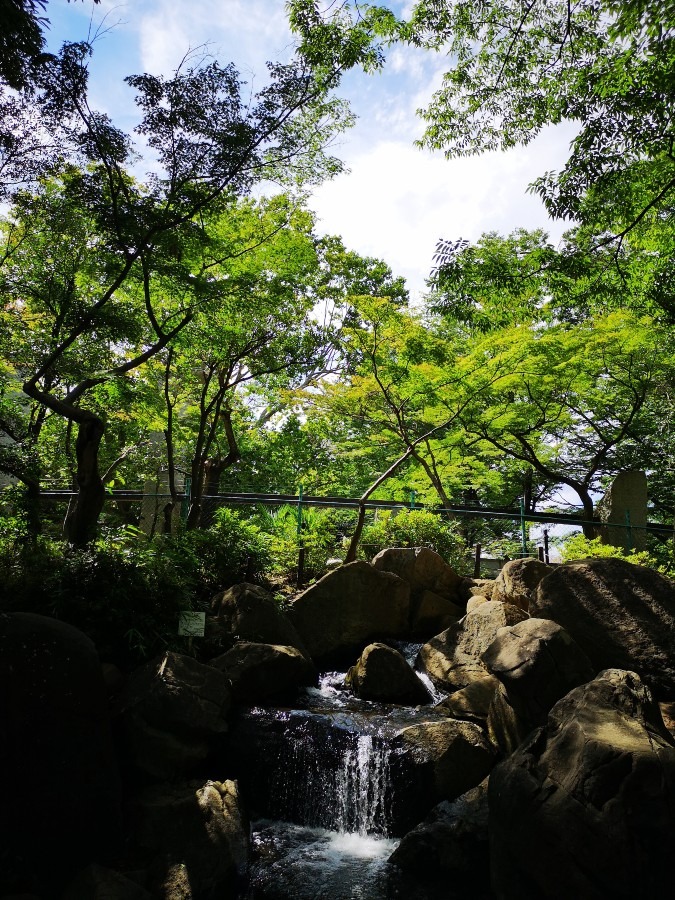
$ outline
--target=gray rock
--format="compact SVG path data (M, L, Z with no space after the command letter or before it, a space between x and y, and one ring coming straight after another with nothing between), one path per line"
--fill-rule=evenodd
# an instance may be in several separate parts
M427 703L431 700L428 691L399 651L381 643L373 643L366 647L358 661L347 673L347 683L357 695L363 699L402 705L414 705Z
M296 647L303 653L307 652L297 631L271 595L260 586L248 583L242 583L212 597L211 606L212 613L217 617L220 628L225 630L236 640Z
M294 693L299 687L316 684L317 674L309 659L294 647L247 642L238 642L233 648L222 655L210 661L210 665L222 672L229 680L234 701L240 703L254 704Z
M82 871L78 875L67 888L63 896L63 900L152 900L152 896L142 887L121 873L96 864L92 864Z
M489 887L489 859L487 778L481 784L452 801L445 801L435 807L422 823L404 836L389 861L405 875L423 881L439 879L446 885L451 882L453 890L475 896L476 889L484 891Z
M375 569L394 573L409 584L413 593L418 593L428 590L455 602L460 602L458 595L462 580L452 567L446 563L440 555L428 548L390 548L382 551L373 558L372 563Z
M539 582L547 575L553 571L552 567L534 558L527 558L510 561L504 566L495 580L490 599L512 604L519 607L527 612Z
M470 722L449 719L440 721L426 721L403 729L396 737L394 746L400 750L410 752L417 766L427 768L431 775L435 801L453 800L481 782L491 770L496 760L494 749L480 727Z
M470 683L489 674L481 661L481 655L494 639L499 628L514 624L527 618L527 613L517 607L495 601L490 601L474 609L459 622L435 637L420 649L419 662L435 684L449 691L455 691L465 687Z
M377 570L367 562L358 561L342 566L326 575L296 598L288 614L313 660L324 661L361 648L371 640L384 637L402 637L408 634L410 607L410 587L405 581L391 573Z
M493 887L500 900L568 900L573 896L589 900L629 900L670 895L672 887L672 853L675 842L675 744L666 730L649 691L635 673L606 669L592 681L573 690L552 708L546 726L535 731L513 755L497 766L491 774L489 788L491 859Z
M154 857L150 867L150 878L153 895L171 900L234 900L239 896L247 864L249 847L248 825L243 814L237 784L233 781L193 781L187 783L158 785L143 792L130 808L131 828L135 844Z
M0 614L0 849L0 892L12 860L24 871L35 893L58 894L75 873L94 859L106 859L119 853L122 843L122 805L121 788L111 736L107 696L100 663L93 643L80 630L54 619L29 613Z
M219 737L227 731L226 717L231 704L231 692L228 679L222 672L186 656L170 652L149 663L131 676L123 700L123 723L128 760L134 767L156 778L170 778L189 773L212 752Z
M436 704L434 709L452 718L474 722L482 727L487 728L488 717L491 705L500 683L494 676L487 674L482 677L478 678L462 689L453 693L445 699Z
M564 627L587 655L596 671L606 668L615 667L636 671L652 689L659 700L675 700L675 583L656 572L620 559L607 558L582 560L560 566L540 582L531 610L534 616L551 619Z
M592 679L595 673L588 658L562 627L549 620L531 618L512 626L500 629L495 639L482 655L483 664L501 683L501 689L496 692L489 714L488 727L490 736L503 754L512 753L533 728L544 724L549 711L554 704L572 689Z

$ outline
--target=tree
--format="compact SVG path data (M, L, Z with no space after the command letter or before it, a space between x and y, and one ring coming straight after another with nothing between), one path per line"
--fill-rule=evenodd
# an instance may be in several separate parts
M427 124L422 145L443 150L449 158L527 144L547 125L573 121L579 129L563 172L542 174L534 185L554 217L580 219L584 212L583 199L591 189L612 212L612 227L618 239L650 210L664 210L675 191L674 129L671 102L675 65L675 6L671 0L634 0L625 4L616 0L500 0L488 3L478 0L417 0L407 11L407 17L399 19L386 7L362 3L329 5L322 18L314 0L293 0L289 5L292 25L300 35L309 58L319 50L324 31L330 27L347 35L369 32L372 46L381 50L383 43L398 42L446 54L451 64L429 106L421 113ZM640 202L627 221L622 221L621 204L614 192L619 179L629 177L634 164L641 164L643 189Z
M615 474L623 466L632 468L626 449L641 434L649 398L656 393L673 368L668 333L648 318L639 318L627 312L615 312L603 316L597 315L573 326L556 324L544 329L523 325L499 331L477 343L472 352L477 377L485 386L475 385L476 402L469 405L461 413L462 427L506 455L529 465L551 484L565 484L578 494L588 524L584 529L587 536L593 537L593 492L599 489L601 476ZM497 381L493 376L495 369L501 374Z
M67 45L52 63L37 109L47 115L57 108L62 126L60 150L87 167L69 168L59 180L64 204L80 209L96 234L95 250L104 260L93 280L75 280L72 309L77 311L64 325L53 312L52 329L59 321L58 335L23 372L25 393L38 405L78 425L76 446L78 499L66 526L71 542L83 544L92 538L105 494L98 467L98 451L106 423L82 402L93 388L113 378L123 378L167 346L188 323L208 290L209 275L192 269L198 247L206 240L201 218L228 210L232 197L245 192L256 182L268 178L296 185L326 177L340 168L337 161L323 153L323 146L335 132L348 124L343 106L328 93L339 77L337 70L315 77L298 62L285 66L270 66L270 82L246 106L241 99L241 83L233 66L223 67L214 62L186 60L170 80L147 75L127 79L137 90L142 117L137 129L157 156L157 169L142 186L125 172L134 150L129 138L86 104L86 45ZM139 297L142 312L141 332L125 343L116 342L117 357L110 366L84 366L66 383L53 379L67 359L87 360L106 320L118 317L132 295ZM40 237L26 222L14 235L3 266L16 272L13 261L21 246ZM47 189L43 178L30 201L38 206ZM20 153L7 162L9 174L20 162ZM16 293L5 301L16 306Z

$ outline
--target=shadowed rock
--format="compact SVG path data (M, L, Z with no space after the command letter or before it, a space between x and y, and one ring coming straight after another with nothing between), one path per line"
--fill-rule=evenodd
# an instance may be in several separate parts
M484 677L489 673L481 661L481 655L494 639L499 628L519 622L528 617L526 613L517 607L491 600L475 608L458 623L435 637L420 649L419 660L424 669L435 684L449 691L455 691L465 687L471 682Z
M408 583L392 573L377 570L367 562L357 560L329 573L297 597L293 603L289 615L312 659L327 661L361 648L370 640L385 637L402 637L408 634L410 606L410 588Z
M363 699L395 704L408 705L424 704L430 701L429 693L400 652L382 643L373 643L366 647L358 661L347 673L347 683L357 695Z
M186 656L170 652L139 669L130 679L123 700L123 722L128 760L134 767L149 775L159 778L169 778L188 773L211 753L219 736L227 731L226 716L231 704L231 693L228 680L222 672Z
M652 689L659 700L675 700L675 583L655 571L618 559L590 559L563 564L541 581L531 607L532 615L553 620L564 627L587 655L596 670L615 667L636 671Z
M546 726L535 731L513 755L496 767L490 776L489 795L492 880L497 897L506 900L568 900L574 896L588 900L630 900L637 897L669 896L672 889L672 852L675 845L675 744L664 727L659 710L645 685L635 673L612 669L601 672L594 680L573 690L552 708Z
M513 626L500 629L495 639L482 655L482 661L490 672L502 683L494 697L489 714L488 726L490 737L504 754L513 752L532 729L545 723L548 712L554 704L572 689L592 679L595 673L588 658L562 627L549 620L530 618Z
M271 699L292 695L299 687L316 684L317 674L311 662L297 649L293 647L247 642L239 642L228 652L210 661L210 665L222 672L227 678L230 684L234 701L238 703L257 703Z

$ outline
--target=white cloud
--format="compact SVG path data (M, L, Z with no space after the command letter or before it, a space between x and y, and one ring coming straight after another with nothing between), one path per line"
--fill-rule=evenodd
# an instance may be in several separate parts
M188 48L208 44L211 52L223 62L233 62L246 74L263 71L266 60L286 59L292 42L282 0L204 0L198 4L187 0L157 0L141 12L137 10L142 65L145 71L167 74L178 64Z
M437 239L464 237L474 241L485 231L509 232L518 227L545 227L556 241L562 232L562 226L549 220L539 198L525 194L528 183L546 169L560 165L566 154L568 138L552 129L539 137L530 147L499 154L448 161L441 156L422 152L401 141L381 141L348 160L351 171L316 190L312 201L322 232L342 234L349 248L385 259L396 273L406 277L411 288L417 292L424 290L424 281L431 267L431 259Z

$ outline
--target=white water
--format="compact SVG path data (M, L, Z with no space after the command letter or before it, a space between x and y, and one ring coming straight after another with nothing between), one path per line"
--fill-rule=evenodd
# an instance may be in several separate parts
M337 815L335 824L340 833L355 833L362 837L373 835L385 836L388 831L388 808L391 792L388 748L383 744L375 746L372 735L362 734L357 737L356 746L344 754L342 769L338 774L336 785Z

